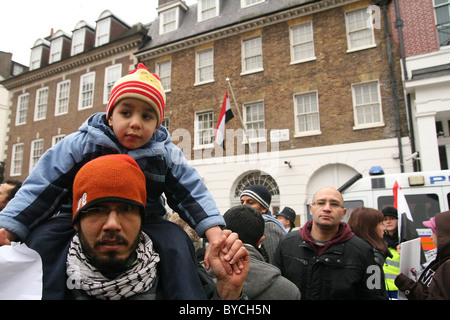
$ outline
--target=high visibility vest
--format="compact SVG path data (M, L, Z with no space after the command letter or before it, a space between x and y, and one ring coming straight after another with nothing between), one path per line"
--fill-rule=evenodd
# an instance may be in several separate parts
M385 259L385 263L384 264L383 269L385 276L385 281L386 291L397 291L398 289L395 284L394 281L397 276L400 272L400 267L399 269L400 261L400 256L397 251L396 248L388 248L392 255L392 258L388 257Z

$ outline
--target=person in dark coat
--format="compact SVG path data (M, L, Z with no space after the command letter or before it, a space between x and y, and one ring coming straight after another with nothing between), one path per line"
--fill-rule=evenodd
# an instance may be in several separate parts
M341 221L347 212L343 205L343 197L336 188L328 187L318 190L313 198L313 202L310 206L310 211L313 219L309 221L298 231L291 232L284 236L278 246L274 258L274 264L280 268L282 275L298 286L303 300L375 299L386 300L381 275L375 261L372 247L365 241L355 235L347 224Z
M294 210L292 208L288 207L284 207L282 210L275 215L278 221L280 221L284 226L287 232L291 232L296 226L295 225L296 214Z
M437 249L437 253L436 257L421 273L417 281L412 280L408 276L401 273L395 278L395 283L400 290L405 293L408 300L450 300L450 211L446 211L437 214L428 221L423 222L424 225L432 230L432 239L434 244Z

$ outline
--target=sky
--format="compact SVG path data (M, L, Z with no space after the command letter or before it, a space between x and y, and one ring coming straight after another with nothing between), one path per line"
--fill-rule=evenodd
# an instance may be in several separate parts
M37 39L47 37L53 28L54 32L61 30L70 35L78 22L84 20L90 25L95 27L95 23L100 15L104 10L109 10L116 16L130 26L140 22L145 24L154 20L157 15L158 0L133 0L129 1L107 0L74 0L70 2L58 0L2 0L0 4L0 51L12 53L12 60L25 65L29 67L31 48ZM195 4L197 0L185 0L187 5Z

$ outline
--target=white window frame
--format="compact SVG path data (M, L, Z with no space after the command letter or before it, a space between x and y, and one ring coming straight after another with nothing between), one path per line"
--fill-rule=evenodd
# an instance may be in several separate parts
M160 35L168 33L177 30L179 25L179 8L174 8L170 9L160 13L160 18L159 33ZM170 19L168 20L166 22L166 19Z
M264 0L241 0L241 8L245 8L254 6L260 4L264 3L266 1Z
M318 97L318 91L308 91L310 92L305 92L294 94L294 106L295 128L295 137L300 137L321 134L320 123L320 113ZM300 123L300 119L305 119L305 123L312 124L306 127L301 128ZM302 108L302 112L298 111L301 106Z
M40 138L41 139L36 139L31 141L30 156L29 168L29 172L31 172L34 168L42 155L43 155L44 151L44 139Z
M19 176L22 175L23 158L24 154L24 143L17 143L12 146L11 163L10 175L11 177L15 176Z
M196 52L196 60L195 85L200 85L202 84L214 82L214 52L213 48L207 48L207 49Z
M36 99L35 103L34 116L33 121L38 121L46 119L48 104L48 99L49 89L48 87L44 87L39 89L36 91Z
M27 116L29 105L29 93L24 93L19 96L18 99L16 115L15 124L17 126L26 124L27 120Z
M74 31L72 37L71 56L77 55L78 54L84 52L85 41L86 35L86 28L81 28L79 29Z
M261 101L257 101L249 103L245 103L243 107L243 113L244 123L248 137L243 138L243 143L247 143L264 142L266 141L267 130L265 128L265 123L264 100L259 100ZM262 119L251 119L248 117L254 117L252 109L255 107L262 107ZM257 129L253 128L254 125L257 125L259 127ZM257 136L252 136L254 132ZM258 115L260 113L258 109ZM250 115L249 111L252 111Z
M352 96L354 116L354 125L353 129L356 130L377 127L384 126L381 98L380 87L378 79L373 81L370 81L352 84ZM367 121L360 123L359 119L362 111L370 108L372 109L369 116L372 117L372 121ZM365 99L363 100L358 98L357 94L359 90L359 88L363 88L372 92L368 95L364 95ZM377 114L379 115L379 119L374 119ZM376 100L373 100L374 95L376 96Z
M197 21L200 22L212 19L219 16L219 0L198 0ZM211 5L207 7L207 4Z
M113 87L117 80L119 80L122 76L122 64L116 64L105 68L104 86L103 95L103 104L107 104Z
M165 127L169 133L170 131L170 122L169 117L168 119L167 117L163 119L161 125Z
M347 45L348 47L347 52L352 52L366 49L376 47L374 32L373 30L374 28L372 21L372 17L366 6L358 9L345 12L346 31L347 37ZM354 38L352 41L352 35L362 34L365 33L370 34L365 38L368 39L368 43L360 45L354 43ZM349 21L358 15L362 15L358 21L356 25Z
M157 62L155 68L156 72L160 79L165 92L167 92L171 91L171 60L169 59L170 60L161 61Z
M58 143L60 141L64 139L66 135L64 134L60 134L58 135L52 136L52 147Z
M262 36L258 36L254 37L248 38L242 40L242 70L241 75L249 74L263 71L263 63L262 40ZM256 59L257 62L255 67L249 68L247 63L249 59ZM259 48L256 47L252 52L249 46L254 44L259 45Z
M81 75L80 80L79 101L78 110L84 110L93 107L94 101L95 78L95 72L91 72ZM88 83L86 83L90 86L89 88L85 88L85 83L86 79L91 79L93 80ZM91 103L89 104L84 104L85 99L86 100ZM85 97L86 93L90 95L90 97L86 98Z
M62 56L63 38L64 37L59 37L51 41L49 58L49 62L50 64L61 60Z
M62 81L57 84L57 89L55 103L55 116L58 116L63 115L68 113L69 107L70 97L71 81L69 80L64 80L66 81Z
M30 62L30 71L37 69L41 67L42 51L43 50L42 46L40 46L32 49L31 53Z
M309 61L316 60L314 44L314 40L312 20L311 21L299 24L290 27L289 31L290 33L291 64L301 63ZM300 58L296 58L296 52L298 48L303 52L307 52L311 51L312 46L312 50L311 54L304 56ZM303 32L304 37L300 37L297 41L295 35L296 31ZM306 48L306 51L301 49Z
M97 47L106 44L110 41L111 20L111 17L98 21L96 26L95 47Z
M436 4L436 0L433 0L434 11L435 17L436 29L439 45L441 47L446 47L450 45L450 37L445 40L447 40L447 44L443 44L439 38L441 33L440 29L446 30L450 30L450 1L446 0L448 1L445 3ZM440 21L438 21L438 10L441 14L441 10L445 8L445 6L448 12L448 20L444 22ZM441 32L444 33L446 32Z
M204 111L195 113L194 129L194 150L199 149L203 149L213 147L214 135L214 114L213 110L208 110ZM201 140L210 138L210 142L204 143L204 141L199 141ZM210 126L204 126L205 122L208 125ZM208 117L208 119L203 119L203 117Z

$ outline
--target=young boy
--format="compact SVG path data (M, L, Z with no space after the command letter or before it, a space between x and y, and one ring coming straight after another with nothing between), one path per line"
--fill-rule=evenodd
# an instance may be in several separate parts
M112 90L107 107L106 113L97 113L88 118L78 131L66 137L56 145L45 152L16 195L0 214L0 246L18 238L23 241L28 238L31 230L39 224L55 215L71 214L72 208L72 186L75 175L84 164L93 159L106 154L127 154L134 158L144 173L147 183L147 194L146 217L161 216L166 212L160 198L163 192L167 199L168 205L193 227L200 236L206 236L210 242L214 241L220 234L224 221L212 197L195 169L188 164L181 151L170 140L169 132L160 124L164 118L165 104L165 93L157 76L149 72L141 62L137 68L117 81ZM174 249L182 256L184 248L179 248L170 243L170 233L161 230L152 234L153 241L160 251L161 256L169 255L174 262ZM64 233L64 228L71 228L70 224L59 225L53 236L53 241L58 241L57 232ZM183 272L177 272L175 276L183 277ZM183 300L184 296L172 296Z

